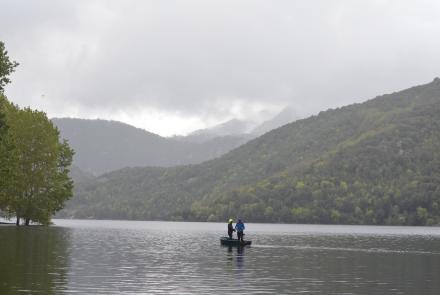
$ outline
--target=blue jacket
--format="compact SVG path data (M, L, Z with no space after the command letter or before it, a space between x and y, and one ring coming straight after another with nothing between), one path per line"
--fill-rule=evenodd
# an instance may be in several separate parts
M237 231L238 232L243 232L245 228L244 224L242 222L238 222L235 226L235 228Z

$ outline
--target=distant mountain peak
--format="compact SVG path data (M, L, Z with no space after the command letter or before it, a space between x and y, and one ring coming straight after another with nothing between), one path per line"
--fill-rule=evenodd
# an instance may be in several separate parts
M301 118L300 117L296 111L290 106L287 106L284 108L274 117L273 118L263 122L263 123L253 129L251 133L255 135L255 136L259 136L265 133L282 126L297 120Z
M251 123L242 120L236 119L233 119L226 121L217 125L204 129L200 129L195 131L189 134L191 135L210 134L218 136L235 135L240 134L247 133L251 124Z
M52 122L58 127L63 138L68 139L70 146L75 150L74 163L81 170L95 175L126 167L149 166L158 166L165 167L199 163L220 156L247 141L247 137L218 137L202 142L180 141L173 138L165 138L158 135L122 122L97 119L53 118Z
M81 118L63 117L55 117L50 120L55 123L55 125L61 124L65 128L68 124L76 127L79 125L95 126L97 128L107 128L110 126L125 130L126 129L134 130L150 135L150 136L161 137L160 135L154 133L141 128L136 127L126 123L120 121L103 119L85 119Z
M229 136L236 137L245 137L251 131L254 126L254 124L250 122L237 119L232 119L219 124L205 129L201 129L194 131L188 135L180 138L186 141L193 142L203 143L218 137L225 137Z

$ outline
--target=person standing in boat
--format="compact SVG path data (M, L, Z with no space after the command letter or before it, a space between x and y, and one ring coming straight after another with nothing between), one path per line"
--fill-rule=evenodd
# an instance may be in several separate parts
M233 223L233 219L229 219L228 226L228 233L229 239L232 239L233 233L235 230L232 223Z
M241 219L238 219L238 221L235 226L235 229L237 233L238 240L243 242L243 238L245 226Z

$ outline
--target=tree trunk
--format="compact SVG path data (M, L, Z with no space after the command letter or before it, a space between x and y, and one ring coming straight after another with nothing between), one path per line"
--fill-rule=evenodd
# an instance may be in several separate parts
M19 226L20 224L20 218L18 215L16 221L16 226Z
M25 225L28 226L29 226L30 220L31 219L27 218L25 220Z

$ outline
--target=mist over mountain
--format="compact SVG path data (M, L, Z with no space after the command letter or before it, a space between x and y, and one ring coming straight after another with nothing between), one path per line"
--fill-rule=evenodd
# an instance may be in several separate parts
M278 114L274 117L270 119L255 127L251 132L255 137L259 136L265 133L282 126L289 123L293 122L301 118L297 112L292 108L290 107L286 107Z
M177 139L189 142L196 142L200 143L205 142L217 137L223 137L227 136L240 137L244 139L253 137L249 133L255 124L241 120L236 119L233 119L206 129L200 129L190 133L186 136L177 137Z
M228 136L241 137L244 139L252 139L272 130L301 118L300 117L297 112L291 107L285 107L282 111L273 117L259 124L252 122L235 119L233 119L209 128L197 130L185 136L176 137L177 139L192 142L205 142L208 140L218 137Z
M124 123L116 121L80 119L70 118L52 118L54 123L60 130L62 137L68 139L70 145L75 149L74 163L76 168L95 175L127 167L155 166L164 167L192 164L197 164L220 156L265 132L292 121L296 117L291 109L285 109L271 120L265 121L262 125L255 127L255 123L234 119L228 121L210 128L197 130L186 136L164 137Z
M181 141L170 138L165 138L127 124L115 121L62 118L51 119L59 129L62 137L69 140L70 146L75 150L74 163L80 170L96 175L125 167L154 166L167 167L186 164L196 164L217 157L242 144L246 139L242 137L226 136L213 138L200 143Z
M247 221L370 224L435 224L440 222L440 84L440 79L436 78L433 82L391 94L379 96L363 103L325 111L314 116L285 125L251 141L218 158L201 164L166 168L154 167L128 168L105 174L94 180L77 185L75 196L62 213L64 217L163 220L224 220L232 216L240 216Z

